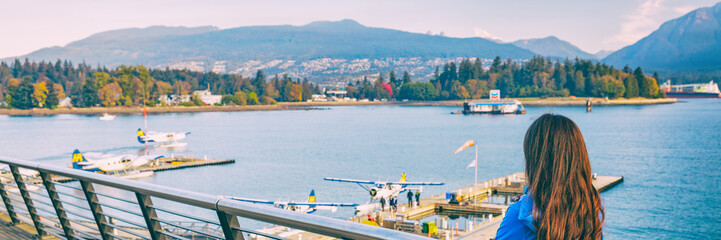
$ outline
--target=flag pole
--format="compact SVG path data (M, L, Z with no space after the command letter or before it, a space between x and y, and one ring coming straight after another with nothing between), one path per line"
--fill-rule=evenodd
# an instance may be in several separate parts
M475 145L475 170L474 187L477 183L477 178L478 160L477 162L478 158L478 146L477 144L473 144Z
M148 134L147 129L147 106L145 106L143 107L144 119L144 134L146 135ZM148 140L144 141L145 145L145 155L148 155L148 145L147 141Z

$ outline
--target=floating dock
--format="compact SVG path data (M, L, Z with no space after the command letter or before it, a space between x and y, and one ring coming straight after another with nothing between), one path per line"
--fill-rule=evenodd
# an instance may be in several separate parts
M124 177L134 173L132 172L154 172L172 170L186 168L214 165L218 165L235 163L235 159L219 159L201 158L183 157L177 156L179 157L164 158L154 164L140 167L126 171L108 174L113 176ZM64 177L53 176L54 181L63 183L66 182L75 181L75 179ZM42 184L39 180L31 183L38 184Z

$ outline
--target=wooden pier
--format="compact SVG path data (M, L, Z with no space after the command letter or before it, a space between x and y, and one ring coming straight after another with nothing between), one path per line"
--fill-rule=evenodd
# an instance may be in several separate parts
M502 221L504 214L494 216L488 221L483 222L473 227L474 230L460 234L460 236L455 236L459 239L473 239L475 240L480 239L482 240L493 239ZM596 176L593 180L592 184L599 192L603 192L611 188L620 183L624 180L622 176ZM506 185L504 186L499 186L494 188L495 191L505 193L513 193L522 194L523 187L517 187Z
M439 214L467 216L471 215L484 216L485 221L472 226L473 230L467 229L458 231L459 235L455 235L456 230L438 229L438 234L430 236L439 239L450 239L462 237L464 239L490 239L494 237L507 208L507 205L485 203L481 201L489 196L500 194L521 196L525 185L525 173L520 172L496 178L473 185L450 191L456 194L460 204L450 204L445 194L440 194L421 199L419 206L410 207L406 204L399 203L398 212L385 211L370 213L380 224L385 219L393 219L400 215L409 220L420 220L430 216ZM601 192L605 191L622 182L624 177L598 176L593 180L594 187ZM360 222L366 219L366 216L352 217L349 221ZM425 232L424 236L429 236Z

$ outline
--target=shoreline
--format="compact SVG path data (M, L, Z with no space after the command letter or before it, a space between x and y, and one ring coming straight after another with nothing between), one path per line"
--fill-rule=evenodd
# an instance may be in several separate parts
M320 107L341 106L393 105L402 106L461 106L468 100L448 100L446 101L423 101L403 102L399 101L387 102L284 102L272 105L251 105L239 106L235 105L221 106L182 106L148 107L148 114L177 113L210 112L264 111L303 110L320 110ZM0 109L0 115L19 116L41 116L65 114L86 115L100 115L105 113L112 114L143 114L143 107L91 107L89 108L59 108L55 109L37 108L24 110L18 109ZM625 99L605 100L602 98L592 98L593 106L649 105L664 104L669 104L678 102L675 98L657 99ZM586 102L586 98L548 98L544 99L536 98L517 98L524 106L585 106Z

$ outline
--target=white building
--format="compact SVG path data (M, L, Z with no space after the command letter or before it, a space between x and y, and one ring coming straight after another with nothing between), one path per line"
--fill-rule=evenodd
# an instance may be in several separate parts
M167 95L163 96L160 96L158 100L165 103L167 105L178 105L178 104L191 101L191 96L189 95Z
M211 91L209 89L205 89L207 90L194 91L192 96L199 97L203 103L210 105L218 104L222 103L222 96L220 95L212 95Z
M70 96L65 98L59 101L58 106L61 107L71 107L73 106L71 100Z

